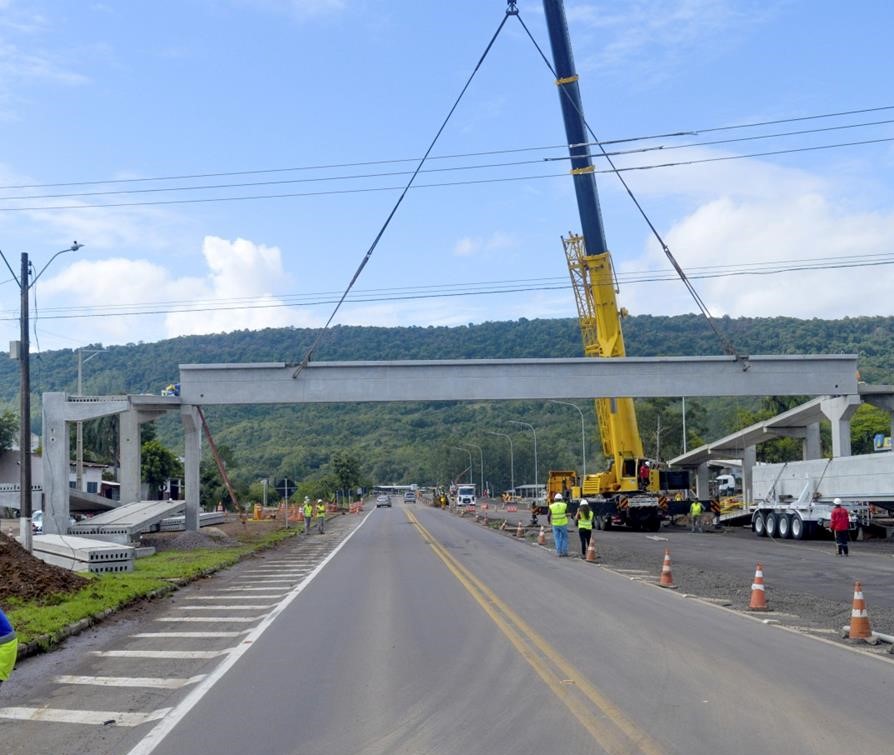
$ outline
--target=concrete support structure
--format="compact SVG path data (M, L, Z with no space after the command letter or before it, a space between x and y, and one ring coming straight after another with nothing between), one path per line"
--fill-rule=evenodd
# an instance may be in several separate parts
M822 411L830 421L832 434L832 457L851 456L850 419L862 401L858 396L849 396L835 396L824 399L821 403Z
M141 460L140 421L139 412L133 408L119 414L119 432L118 436L120 500L122 504L135 502L142 499L140 487L141 479Z
M696 473L696 497L702 500L710 499L711 495L709 484L710 480L709 467L706 461L698 465Z
M756 445L750 445L745 447L742 459L742 476L743 502L746 506L751 504L752 492L752 483L753 469L756 463Z
M198 531L199 527L200 499L200 466L202 450L202 428L197 407L184 405L181 409L181 418L185 435L185 457L184 464L185 486L185 527L187 531Z
M808 460L821 458L821 447L820 422L815 422L806 426L805 433L802 445L802 460Z

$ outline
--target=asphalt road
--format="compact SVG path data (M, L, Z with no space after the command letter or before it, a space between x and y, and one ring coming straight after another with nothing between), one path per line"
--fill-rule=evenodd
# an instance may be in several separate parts
M18 693L13 683L0 689L0 750L11 753L271 753L276 755L330 753L687 753L878 753L888 751L894 730L885 712L894 675L890 660L787 631L573 559L557 559L550 552L428 507L401 504L373 511L368 518L344 518L324 539L294 545L268 556L260 566L253 559L194 588L90 645L91 659L63 654L55 664L43 659L47 680L33 678ZM120 725L11 720L8 710L39 703L43 708L116 711L149 716ZM220 623L164 623L177 632L189 627L240 633L233 637L141 639L144 628L186 614L216 615ZM182 688L162 691L70 683L78 674L101 673L114 677L187 680ZM219 650L224 654L208 659L142 658L96 656L105 651L152 648ZM273 608L227 609L239 600Z

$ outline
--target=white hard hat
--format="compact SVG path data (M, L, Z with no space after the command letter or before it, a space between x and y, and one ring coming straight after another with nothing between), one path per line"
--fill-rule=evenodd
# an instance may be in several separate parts
M838 497L836 497L833 501L834 505L841 505L842 503L842 499Z
M589 503L587 499L583 498L582 500L581 498L579 505L582 506L589 506Z
M554 500L557 501L558 501L562 500L562 496L561 493L556 493L554 496Z

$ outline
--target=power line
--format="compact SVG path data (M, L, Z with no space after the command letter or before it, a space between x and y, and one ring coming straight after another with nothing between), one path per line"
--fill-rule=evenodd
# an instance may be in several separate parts
M338 301L339 293L335 291L274 296L277 302L264 301L265 297L244 297L231 299L177 300L120 305L94 305L42 308L41 319L84 319L113 316L138 316L293 308L327 305ZM536 291L567 290L572 286L564 275L499 281L487 281L392 288L359 290L345 301L354 304L388 301L403 301L470 296L511 294ZM894 252L880 252L869 254L705 266L690 266L689 277L696 280L775 275L796 272L850 269L894 265ZM671 268L622 272L618 274L619 282L628 285L669 282L678 278ZM11 314L0 317L0 321L17 321L18 317Z
M401 191L405 186L381 186L306 192L297 192L219 197L85 204L12 207L0 207L0 212L37 212L65 210L83 210L127 207L175 205L311 197ZM893 142L894 137L881 138L750 153L625 167L618 167L597 171L604 174L651 170L710 163L842 148ZM475 179L450 182L439 182L424 184L414 184L410 189L418 189L476 185L567 177L567 172Z

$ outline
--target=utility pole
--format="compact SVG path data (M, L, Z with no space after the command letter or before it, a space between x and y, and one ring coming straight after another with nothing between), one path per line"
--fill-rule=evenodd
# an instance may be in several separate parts
M83 246L76 241L68 248L56 252L34 278L30 280L31 266L28 253L22 252L20 274L16 275L2 251L0 255L20 289L20 339L17 350L20 364L20 542L25 551L32 552L32 533L31 529L32 513L31 426L29 314L29 292L56 257L63 253L76 251Z

